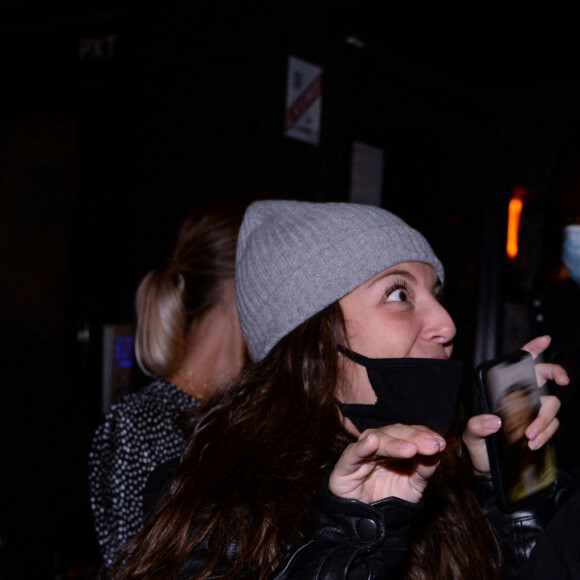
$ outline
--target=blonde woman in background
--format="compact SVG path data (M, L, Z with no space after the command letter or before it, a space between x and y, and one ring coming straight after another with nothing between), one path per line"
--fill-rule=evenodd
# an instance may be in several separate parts
M136 358L140 368L155 379L140 391L126 396L110 410L95 433L89 459L89 480L94 523L105 567L110 567L120 546L140 529L144 519L143 494L148 477L157 465L181 454L185 441L178 420L183 413L207 401L218 389L236 376L245 362L246 348L240 329L234 294L234 274L236 243L243 212L237 209L199 210L187 218L181 227L171 257L144 277L138 289L136 299L137 324L136 339Z

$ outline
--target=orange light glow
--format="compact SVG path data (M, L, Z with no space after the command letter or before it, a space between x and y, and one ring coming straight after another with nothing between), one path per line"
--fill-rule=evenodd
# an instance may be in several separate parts
M506 250L508 258L514 260L518 253L518 241L523 203L519 195L514 190L514 197L510 200L508 208L508 218L507 239Z

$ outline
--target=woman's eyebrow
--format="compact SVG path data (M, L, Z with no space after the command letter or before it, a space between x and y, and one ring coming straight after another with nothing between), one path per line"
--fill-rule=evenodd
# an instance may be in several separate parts
M407 278L412 282L416 283L417 281L416 277L408 271L404 269L397 269L393 270L390 270L379 275L368 282L368 286L371 287L385 278L396 275L401 276Z

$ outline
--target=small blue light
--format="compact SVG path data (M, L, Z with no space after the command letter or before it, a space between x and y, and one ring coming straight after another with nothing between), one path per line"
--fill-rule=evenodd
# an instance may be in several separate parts
M115 347L114 352L115 366L118 368L131 368L133 365L133 353L134 337L120 336L115 338Z

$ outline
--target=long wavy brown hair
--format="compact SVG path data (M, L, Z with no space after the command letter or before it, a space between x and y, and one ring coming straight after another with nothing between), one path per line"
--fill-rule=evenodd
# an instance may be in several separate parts
M339 305L335 303L307 321L280 341L264 360L248 367L236 382L208 403L199 418L193 421L192 433L171 487L140 533L124 547L112 572L114 580L139 579L166 580L175 576L189 555L202 552L201 565L194 566L196 579L207 579L217 572L225 577L269 578L289 547L301 538L307 519L307 504L353 437L344 427L335 394L342 378L337 346L347 343L345 324ZM407 570L407 578L491 579L498 576L494 555L497 549L488 521L469 492L466 479L469 475L458 437L452 437L440 466L425 495L425 508L411 547Z

